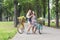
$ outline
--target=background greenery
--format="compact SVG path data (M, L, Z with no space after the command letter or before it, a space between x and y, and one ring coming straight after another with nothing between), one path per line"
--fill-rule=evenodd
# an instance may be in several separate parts
M17 6L19 8L20 7L20 15L23 15L26 16L26 13L27 13L28 9L31 9L34 10L38 16L37 17L39 16L40 17L43 16L43 11L44 11L44 3L43 0L17 0L18 1L18 6ZM7 17L8 16L8 17L11 17L11 21L13 16L14 16L14 0L0 0L1 1L1 4L0 4L2 7L1 7L3 12L3 11L4 17ZM56 7L55 7L56 1L55 0L52 0L50 3L51 4L51 9L50 10L51 11L51 17L50 17L52 19L56 18L55 11L56 9L55 9ZM48 0L45 1L45 6L46 6L46 14L45 15L46 15L46 19L48 17ZM58 10L59 10L59 15L60 15L60 5L59 5L60 4L60 0L59 0L58 5L59 5ZM60 16L59 16L60 17Z

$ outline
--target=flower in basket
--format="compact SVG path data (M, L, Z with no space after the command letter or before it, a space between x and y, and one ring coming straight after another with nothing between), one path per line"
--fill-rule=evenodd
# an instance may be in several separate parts
M25 22L26 18L23 16L19 16L21 17L18 17L19 22Z
M38 21L39 24L42 24L44 19L41 17L39 17L37 21Z

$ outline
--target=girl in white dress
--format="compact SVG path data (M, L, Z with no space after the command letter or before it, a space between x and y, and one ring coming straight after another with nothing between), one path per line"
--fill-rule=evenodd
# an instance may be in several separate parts
M32 16L33 14L32 19L32 27L33 25L32 29L33 33L35 33L37 29L37 18L35 12L34 14L34 10L33 12Z

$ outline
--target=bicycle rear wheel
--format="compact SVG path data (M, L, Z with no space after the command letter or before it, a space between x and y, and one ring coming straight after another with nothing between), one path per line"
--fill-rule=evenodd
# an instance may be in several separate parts
M19 24L21 25L18 25L17 30L21 35L24 31L23 25Z

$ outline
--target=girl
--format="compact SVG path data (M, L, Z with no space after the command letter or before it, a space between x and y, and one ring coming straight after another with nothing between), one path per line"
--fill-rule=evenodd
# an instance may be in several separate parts
M33 33L35 33L37 29L37 19L35 14L33 10L33 12L32 16L33 14L32 19L32 27L33 25L32 29Z
M31 21L32 23L31 17L32 19L32 14L33 14L31 10L29 10L26 16L28 21L28 25L29 23L28 27L29 25L27 33L28 32L29 32L32 26Z

